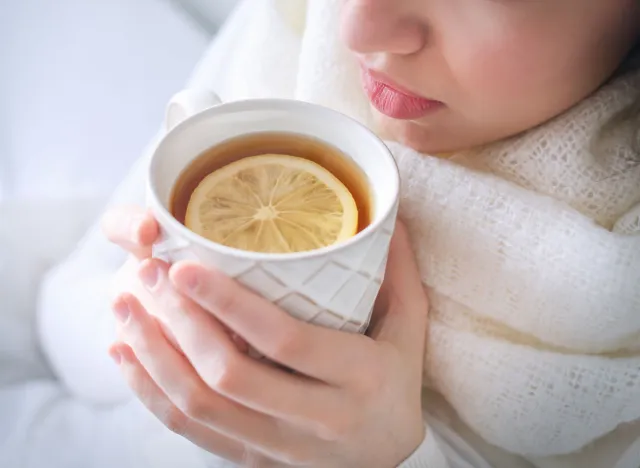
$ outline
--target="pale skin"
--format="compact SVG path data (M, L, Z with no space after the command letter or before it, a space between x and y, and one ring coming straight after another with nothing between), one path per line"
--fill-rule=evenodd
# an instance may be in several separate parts
M447 153L503 139L534 127L560 114L589 95L610 77L638 38L640 29L640 2L632 0L343 0L342 35L347 45L368 67L383 73L408 90L423 97L444 102L444 109L415 121L401 121L378 115L378 126L383 136L429 154Z
M424 436L420 397L424 345L428 305L405 229L401 225L392 243L388 271L369 336L352 335L303 323L221 274L194 263L178 263L171 266L148 257L159 228L151 216L136 209L120 209L105 216L104 227L109 239L132 253L135 258L120 273L128 291L119 296L113 306L119 325L120 340L109 351L138 397L166 426L207 450L235 462L259 467L397 467L418 445ZM272 361L297 372L289 372L246 355L246 342Z
M149 258L159 230L154 219L139 208L120 208L104 216L104 230L109 239L133 255L119 274L123 290L113 306L121 336L110 352L138 397L166 426L209 451L239 463L269 467L301 466L341 468L371 467L393 468L410 455L424 438L420 396L428 305L406 233L401 224L392 244L386 281L377 304L374 325L367 336L351 335L298 322L284 312L215 271L193 263L180 263L170 266ZM543 123L581 101L609 78L637 39L640 26L640 1L629 0L344 0L341 22L344 41L361 61L418 95L443 102L445 107L416 121L396 120L378 114L377 126L383 136L427 153L445 153L507 138ZM295 374L248 357L247 343Z

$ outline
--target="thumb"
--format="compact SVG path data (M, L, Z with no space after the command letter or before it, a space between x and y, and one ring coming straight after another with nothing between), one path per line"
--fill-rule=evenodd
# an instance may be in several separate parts
M414 253L412 249L408 233L403 223L398 222L394 236L391 243L385 279L374 311L373 324L370 335L377 341L385 341L390 343L400 350L411 354L421 352L424 347L427 323L428 307L428 300L421 280Z
M159 233L159 228L157 223L152 214L139 207L131 206L132 207L125 206L110 209L102 218L102 228L103 232L109 241L119 246L139 259L145 259L151 256L152 248L152 244L157 241Z

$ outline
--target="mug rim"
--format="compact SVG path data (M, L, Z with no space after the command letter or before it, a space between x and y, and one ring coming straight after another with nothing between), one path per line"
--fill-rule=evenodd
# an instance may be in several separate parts
M225 102L190 116L178 124L165 134L153 151L147 171L147 186L153 206L154 215L164 218L156 220L163 226L189 242L224 255L251 261L297 261L322 257L347 248L377 233L395 212L399 204L400 180L398 165L389 148L377 135L366 126L355 119L339 111L320 105L292 99L257 98ZM165 140L186 127L213 114L223 114L231 110L235 111L279 108L286 110L313 112L321 112L344 120L360 128L379 148L394 169L390 181L394 195L393 200L385 206L377 220L369 224L366 228L347 240L314 250L291 253L268 253L247 251L223 245L202 237L189 229L177 220L161 202L157 193L156 182L153 177L157 156Z

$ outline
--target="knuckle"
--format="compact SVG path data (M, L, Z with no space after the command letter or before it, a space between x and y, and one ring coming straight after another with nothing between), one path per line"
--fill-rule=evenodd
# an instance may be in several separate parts
M210 371L206 380L207 384L215 390L223 394L234 394L242 385L242 366L243 368L242 358L234 353L227 353L226 355L218 357L210 366Z
M168 428L170 431L179 435L184 435L186 432L186 428L188 423L188 419L186 415L176 408L172 408L159 417L164 426Z
M290 327L283 327L280 334L280 337L272 340L271 347L268 353L270 357L278 361L284 361L288 360L293 356L300 356L304 351L306 349L302 331L299 326L292 326Z
M198 312L192 301L177 293L173 290L170 290L169 294L167 294L168 309L170 310L172 318L176 318L182 320L193 320L197 313Z
M181 296L165 284L159 284L162 289L155 292L154 302L155 306L153 309L155 316L163 321L169 326L176 329L188 329L194 319L195 312L192 303L186 298Z
M135 320L129 320L124 324L118 326L118 332L125 342L134 349L137 355L142 356L153 356L157 351L160 343L157 336L154 332L147 317L140 317Z
M238 294L234 292L232 288L227 287L223 287L218 290L212 299L214 300L213 306L219 311L224 313L224 312L236 310L238 306L238 300L239 302Z
M194 419L201 419L203 415L208 411L208 403L203 390L197 386L188 390L175 402L176 406L184 416Z

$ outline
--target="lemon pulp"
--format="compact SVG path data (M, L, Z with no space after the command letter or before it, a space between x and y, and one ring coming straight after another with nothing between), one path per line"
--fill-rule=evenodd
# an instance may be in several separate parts
M245 158L221 168L208 175L195 189L188 203L185 220L186 227L198 234L214 242L242 250L266 253L291 253L319 249L345 240L355 235L358 228L358 208L352 195L340 180L320 165L302 158L286 155L267 154Z

